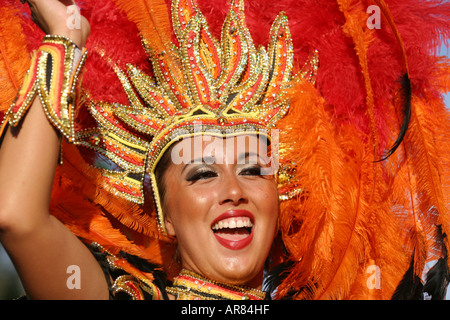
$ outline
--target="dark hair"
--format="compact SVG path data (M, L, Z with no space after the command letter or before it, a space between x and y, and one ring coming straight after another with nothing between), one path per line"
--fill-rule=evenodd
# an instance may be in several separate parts
M156 166L155 171L155 177L159 194L162 209L164 210L164 201L166 189L165 181L164 181L163 177L168 168L171 163L171 156L172 150L175 144L171 146L166 150Z

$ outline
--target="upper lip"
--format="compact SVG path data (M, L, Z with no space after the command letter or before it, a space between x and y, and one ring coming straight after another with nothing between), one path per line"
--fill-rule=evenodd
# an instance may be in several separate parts
M211 227L212 228L220 221L224 220L225 219L237 217L248 217L253 225L255 221L254 215L249 211L240 209L238 210L229 210L223 213L219 216L212 222Z

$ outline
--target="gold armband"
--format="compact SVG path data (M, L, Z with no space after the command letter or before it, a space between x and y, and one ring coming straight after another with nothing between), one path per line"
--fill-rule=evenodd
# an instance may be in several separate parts
M24 81L17 95L6 116L12 126L16 126L21 120L32 103L37 93L38 94L47 116L54 126L70 141L74 141L75 136L74 127L74 111L76 104L76 88L81 71L87 56L87 50L81 51L70 39L62 36L52 35L48 35L44 37L42 45L33 53L30 68L25 76Z

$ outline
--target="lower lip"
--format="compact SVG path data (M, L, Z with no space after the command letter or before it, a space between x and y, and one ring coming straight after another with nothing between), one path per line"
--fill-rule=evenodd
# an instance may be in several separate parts
M226 248L233 250L239 250L244 248L248 246L251 242L253 238L253 227L251 232L246 238L236 241L225 239L215 234L214 234L219 243Z

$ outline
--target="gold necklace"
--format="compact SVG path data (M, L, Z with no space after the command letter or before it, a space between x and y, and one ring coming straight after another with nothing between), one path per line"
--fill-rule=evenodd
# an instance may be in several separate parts
M167 287L166 291L174 295L177 300L264 300L266 296L266 292L259 290L243 286L227 284L208 279L194 272L183 269L178 276L174 279L172 287Z

